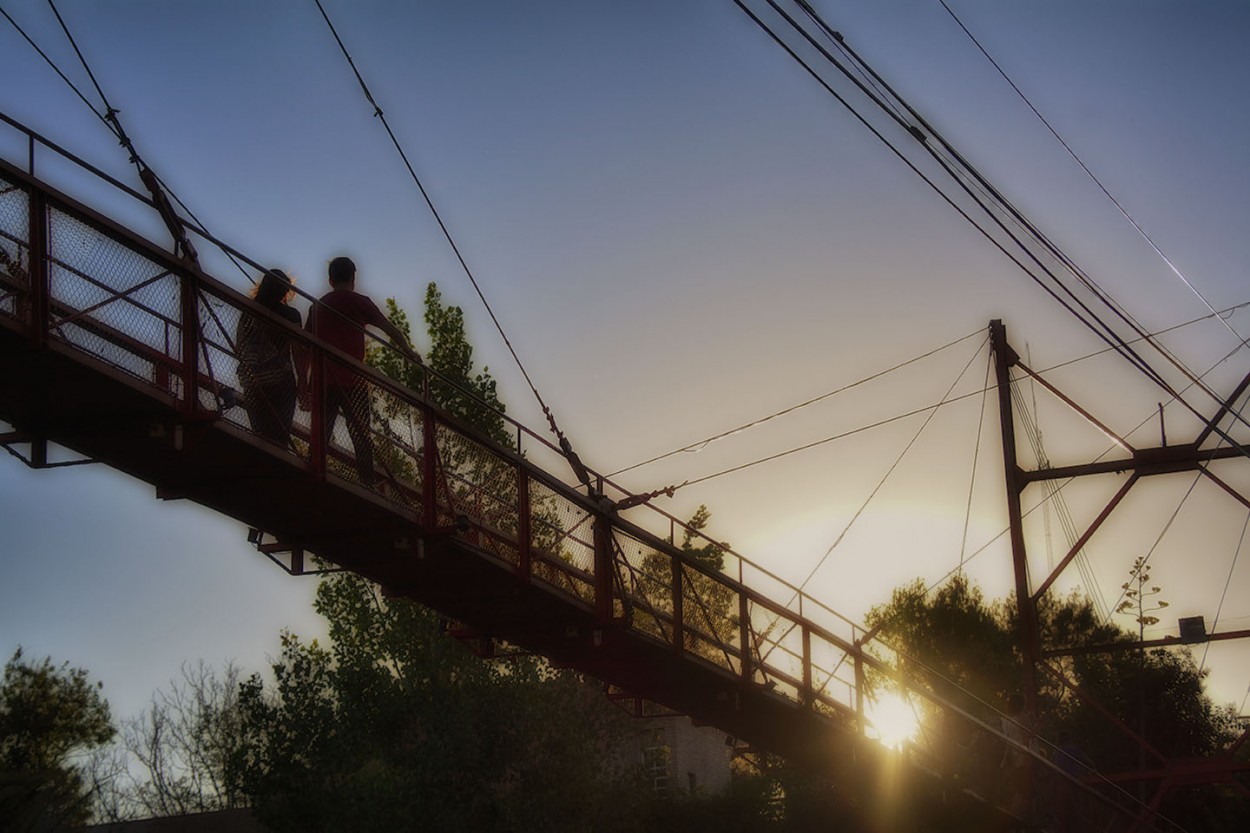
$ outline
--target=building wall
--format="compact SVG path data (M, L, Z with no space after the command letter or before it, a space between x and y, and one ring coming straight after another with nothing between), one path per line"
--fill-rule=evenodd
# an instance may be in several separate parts
M636 754L658 795L669 797L684 795L716 795L728 790L731 774L730 762L732 750L723 731L707 726L695 726L688 717L678 715L639 718Z

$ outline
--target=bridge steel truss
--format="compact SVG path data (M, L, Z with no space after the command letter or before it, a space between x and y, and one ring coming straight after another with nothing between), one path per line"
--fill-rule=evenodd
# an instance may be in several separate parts
M991 346L995 359L1010 532L1021 654L1025 658L1023 684L1027 709L1037 715L1039 678L1043 673L1105 715L1152 764L1137 771L1105 776L1116 783L1150 783L1152 798L1141 808L1132 830L1147 830L1168 792L1198 785L1229 783L1244 792L1250 792L1242 779L1250 772L1250 760L1237 760L1237 753L1250 737L1249 727L1222 752L1208 757L1175 759L1161 751L1065 676L1050 660L1057 657L1173 646L1250 637L1250 629L1102 645L1063 646L1046 644L1038 614L1038 604L1136 485L1149 477L1194 471L1217 485L1235 501L1250 510L1250 499L1210 470L1212 461L1246 459L1243 447L1211 443L1214 428L1230 415L1232 406L1250 387L1248 374L1191 442L1136 449L1066 394L1022 362L1018 353L1010 345L1002 321L991 321ZM1050 573L1034 588L1030 580L1021 497L1030 485L1112 473L1129 475ZM1024 379L1033 381L1128 452L1130 457L1031 470L1021 469L1017 457L1011 384Z
M1128 829L1137 813L1131 796L1110 783L1080 783L1028 747L1005 737L993 710L959 707L938 692L894 673L891 648L803 592L726 548L721 570L705 567L673 543L677 520L648 506L641 520L626 520L600 489L586 494L542 469L536 459L563 463L556 448L516 423L516 447L501 446L443 411L424 390L411 390L305 334L238 292L34 177L36 147L58 154L97 176L106 176L1 114L30 141L29 171L0 161L0 419L10 426L0 443L35 468L49 466L49 442L153 484L160 499L189 499L246 524L264 553L291 553L290 571L302 572L305 552L379 583L389 593L425 603L456 623L454 629L483 642L511 644L722 729L732 738L822 773L860 802L883 830L990 829L1012 821L999 767L1007 747L1029 757L1039 791L1080 812L1064 821L1070 831ZM331 367L349 368L369 388L371 430L384 485L360 481L341 426L322 443L315 416L298 413L290 442L281 447L255 433L237 402L235 326L244 314L266 318L310 353L315 381ZM921 733L899 750L876 741L871 702L887 689L904 693L921 719ZM147 198L110 179L142 204Z

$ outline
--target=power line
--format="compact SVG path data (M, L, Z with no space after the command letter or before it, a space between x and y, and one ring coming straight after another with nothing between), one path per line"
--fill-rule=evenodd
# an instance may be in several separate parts
M1163 261L1174 275L1182 281L1202 302L1214 314L1215 309L1206 297L1202 294L1161 249L1144 229L1102 182L1010 77L944 0L938 0L945 10L1000 75L1085 173L1150 247ZM1227 330L1243 344L1247 341L1228 322L1221 319Z
M554 415L546 404L512 344L450 231L391 127L382 109L378 104L320 0L314 0L317 7L357 80L366 99L374 109L374 116L379 119L399 156L439 227L441 232L486 310L508 350L547 419L552 432L558 438L561 448L579 480L589 489L593 489L589 473L556 422Z
M1019 247L1030 261L1071 299L1069 303L959 206L876 129L805 60L741 0L734 1L745 13L834 97L928 185L1034 281L1088 328L1111 346L1140 371L1206 424L1210 422L1140 356L1128 346L1128 342L1078 298L1075 292L1039 260L1038 256L1004 225L991 209L973 194L971 188L927 140L928 136L935 138L959 168L966 171L993 196L995 202L1040 245L1083 284L1090 292L1212 399L1223 407L1225 403L1162 345L1148 338L1148 333L1017 210L881 79L845 42L841 35L827 26L806 2L796 0L808 15L819 23L821 29L887 89L928 132L901 120L897 113L861 82L802 26L773 0L767 0L769 6L840 72L854 83L873 103L886 112L920 143L930 155L979 207L993 223ZM1220 429L1212 428L1243 454L1250 456L1250 452ZM1083 316L1072 304L1084 311Z
M885 376L961 343L980 334L982 330L977 330L932 350L861 379L762 417L653 457L614 472L606 476L614 477L681 453L700 451L712 443L740 433L819 402Z
M1100 300L1115 311L1115 307L1087 277L1074 270L1071 261L935 129L847 44L841 33L833 30L805 0L794 0L839 51L847 55L857 69L867 73L890 98L871 92L839 61L774 0L767 0L768 4L801 36L844 76L850 80L879 108L886 112L898 125L908 132L996 225L1024 252L1027 257L1091 318L1084 318L967 214L960 212L965 218L1028 275L1088 327L1111 345L1125 348L1123 340L1042 263L1038 258L972 190L977 190L989 198L1021 229L1041 245L1061 264L1073 271ZM814 77L821 78L811 66L781 41L780 37L757 17L750 16ZM1141 357L1130 351L1122 355L1141 370L1161 384L1166 384ZM835 98L865 125L867 121L842 97L835 93ZM949 203L954 203L926 176L924 181ZM929 141L930 137L936 139L947 158L943 158ZM911 124L899 113L899 105L917 123ZM896 155L901 156L898 150L887 142Z
M915 444L936 415L939 408L935 407L930 412L923 423L910 440L837 537L797 589L802 591L842 541L846 535ZM940 405L945 402L989 341L988 334L985 340L973 355L947 390Z
M986 390L995 390L996 386L992 385L987 388L970 392L956 397L918 408L795 447L706 475L701 477L688 480L679 486L672 487L672 491L704 482L802 452L841 439L962 401L971 397L984 394ZM1109 350L1101 350L1036 372L1040 374L1106 353ZM1160 332L1166 332L1209 319L1210 315L1200 317ZM1152 417L1147 417L1132 430L1136 430L1146 423ZM1208 373L1229 357L1227 355L1206 372ZM1241 350L1240 345L1231 352ZM1238 307L1250 304L1246 302ZM667 456L678 452L670 452Z
M1250 525L1250 512L1248 512L1239 537L1239 541L1232 560L1212 625L1212 630L1216 630L1219 620L1235 570L1236 565L1246 539L1247 530ZM1204 647L1203 653L1199 668L1199 672L1204 668L1211 643L1208 641Z

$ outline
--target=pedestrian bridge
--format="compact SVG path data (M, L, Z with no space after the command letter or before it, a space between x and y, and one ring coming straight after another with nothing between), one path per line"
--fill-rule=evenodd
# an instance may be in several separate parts
M748 744L824 774L857 797L884 830L996 830L1021 824L1008 810L1000 767L1007 744L993 718L979 718L894 676L891 650L819 601L728 549L718 570L672 543L685 534L677 520L645 504L626 511L592 472L592 489L571 485L554 473L570 471L558 448L512 421L515 442L502 446L441 410L425 389L409 389L275 318L311 356L316 380L333 366L350 366L368 386L379 483L359 482L343 420L325 443L311 413L298 411L290 443L279 446L253 432L238 401L234 335L241 315L270 315L242 293L39 180L40 159L66 159L97 190L102 174L5 117L30 145L23 166L0 160L0 421L0 441L36 468L50 466L46 446L52 442L153 485L158 498L190 500L250 527L254 544L293 572L302 572L309 554L437 610L480 649L512 645L601 679L614 692L663 704ZM1042 756L1018 746L1031 759L1038 806L1072 808L1063 830L1133 830L1136 810L1122 792L1070 779ZM920 720L922 730L899 749L881 743L872 705L881 691L903 689ZM144 203L146 198L110 179L115 194ZM1053 814L1041 813L1035 826L1054 822Z

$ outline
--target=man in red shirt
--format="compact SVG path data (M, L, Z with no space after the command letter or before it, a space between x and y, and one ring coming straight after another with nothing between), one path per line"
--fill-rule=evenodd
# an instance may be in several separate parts
M365 360L365 327L374 326L386 333L394 347L409 360L419 364L423 362L401 330L391 323L371 299L355 291L356 266L350 258L339 256L330 261L328 273L331 291L320 298L310 311L306 326L311 333L359 361ZM325 362L325 382L322 414L324 442L328 445L338 414L342 412L355 451L357 471L362 485L372 490L375 486L368 386L364 379L348 366L332 359Z

